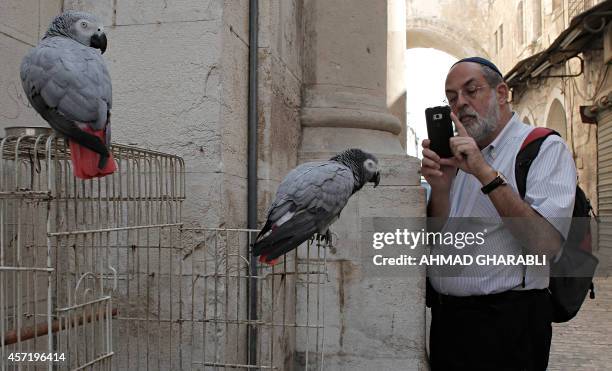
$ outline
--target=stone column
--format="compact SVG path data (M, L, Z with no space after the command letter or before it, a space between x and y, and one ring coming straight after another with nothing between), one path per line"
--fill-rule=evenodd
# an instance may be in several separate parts
M339 220L331 228L337 237L336 248L328 251L329 282L327 287L325 307L325 368L333 370L378 370L421 369L424 363L424 278L413 273L410 277L383 278L365 274L360 257L361 221L369 217L398 217L425 216L424 191L419 185L418 160L407 156L398 136L402 131L402 122L388 110L388 72L398 73L397 69L389 69L387 1L351 0L305 0L304 4L305 26L304 83L301 114L302 134L298 155L299 162L327 159L348 148L355 147L374 153L382 166L382 183L377 189L367 186L352 197ZM296 341L299 352L303 338Z
M387 89L387 106L392 114L400 120L401 127L400 138L400 143L405 150L407 146L406 107L405 55L406 51L406 0L388 0L387 9L387 69L386 73Z

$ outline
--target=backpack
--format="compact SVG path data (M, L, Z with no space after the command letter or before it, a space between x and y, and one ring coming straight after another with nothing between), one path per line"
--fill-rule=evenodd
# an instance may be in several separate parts
M595 217L588 199L582 189L577 185L576 190L575 201L569 233L561 254L557 259L551 262L551 268L549 286L553 310L552 321L558 323L567 322L575 316L580 308L589 290L591 300L595 297L594 286L592 280L598 260L591 252L591 243L592 239L591 230L591 216ZM559 135L556 131L546 128L539 127L532 130L523 143L516 158L515 177L520 197L525 198L527 175L531 164L536 157L544 140L551 135Z

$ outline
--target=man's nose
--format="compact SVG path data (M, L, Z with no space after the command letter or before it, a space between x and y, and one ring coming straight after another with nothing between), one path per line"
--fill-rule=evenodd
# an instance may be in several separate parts
M460 111L463 107L467 105L467 100L464 96L464 95L462 91L460 91L456 99L455 108L458 111Z

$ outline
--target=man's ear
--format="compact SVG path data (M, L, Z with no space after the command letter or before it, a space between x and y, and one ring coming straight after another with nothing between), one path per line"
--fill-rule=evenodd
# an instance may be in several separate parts
M509 89L508 85L504 82L501 83L496 86L497 100L499 105L504 104L508 102L509 96Z

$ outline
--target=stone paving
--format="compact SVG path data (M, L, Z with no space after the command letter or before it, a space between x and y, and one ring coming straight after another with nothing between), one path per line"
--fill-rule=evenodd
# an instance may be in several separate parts
M598 276L595 280L596 300L587 298L576 318L564 324L554 324L550 358L548 370L612 370L612 277L602 278Z

